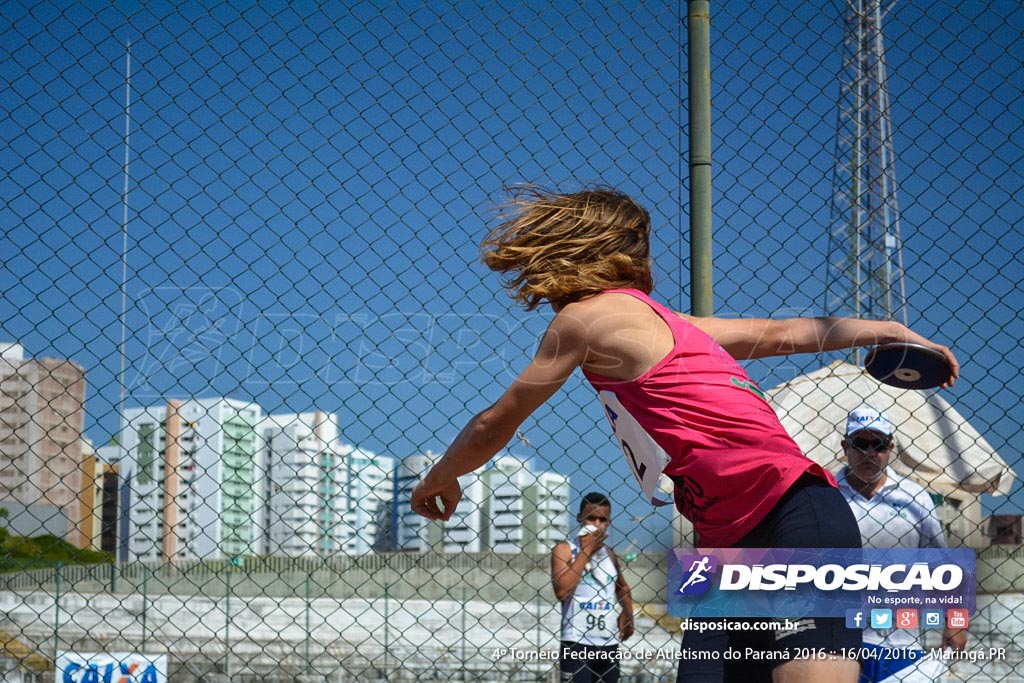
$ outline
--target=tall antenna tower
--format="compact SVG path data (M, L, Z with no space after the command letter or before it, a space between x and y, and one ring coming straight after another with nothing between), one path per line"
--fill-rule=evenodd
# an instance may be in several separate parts
M829 245L829 270L826 281L825 310L830 314L882 320L889 319L907 323L907 308L904 278L890 101L886 71L882 21L892 8L894 0L883 9L883 0L846 0L843 41Z

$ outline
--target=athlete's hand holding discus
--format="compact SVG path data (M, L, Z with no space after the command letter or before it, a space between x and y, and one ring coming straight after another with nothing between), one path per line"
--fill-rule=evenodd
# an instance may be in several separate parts
M882 345L889 344L906 346L919 345L939 354L945 359L948 375L940 380L936 380L936 384L941 388L951 388L960 374L960 366L951 349L946 346L936 343L913 331L900 323L891 321L883 321L895 326L895 330L889 339L883 338L878 340L877 344Z
M879 321L837 317L770 319L701 318L679 313L681 317L711 336L739 361L788 355L796 353L815 353L842 350L853 348L899 343L917 344L941 354L948 364L949 375L938 386L950 389L959 376L960 366L953 352L946 346L933 342L896 321Z
M959 375L959 365L952 351L948 348L930 341L908 329L903 327L909 340L903 340L879 345L870 351L865 360L865 368L873 377L886 384L905 389L950 388Z

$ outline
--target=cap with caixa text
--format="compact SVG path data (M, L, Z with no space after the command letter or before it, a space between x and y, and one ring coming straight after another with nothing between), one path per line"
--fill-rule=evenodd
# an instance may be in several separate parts
M845 435L850 435L863 430L872 430L887 436L892 436L894 432L893 425L886 414L868 406L861 406L850 412L846 423Z

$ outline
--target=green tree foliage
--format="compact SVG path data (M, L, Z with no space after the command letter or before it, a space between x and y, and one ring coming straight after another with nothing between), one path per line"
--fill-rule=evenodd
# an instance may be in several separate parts
M92 564L113 562L112 554L96 550L79 548L58 537L51 535L43 535L31 538L11 535L9 530L4 526L0 526L0 572L16 571L55 566L58 562L62 564ZM7 518L8 511L0 507L0 521Z

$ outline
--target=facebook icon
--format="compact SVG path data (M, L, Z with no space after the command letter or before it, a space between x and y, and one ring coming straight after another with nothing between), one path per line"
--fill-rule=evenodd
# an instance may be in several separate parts
M864 610L848 609L846 612L846 627L850 629L864 629L865 627L864 620L865 622Z

